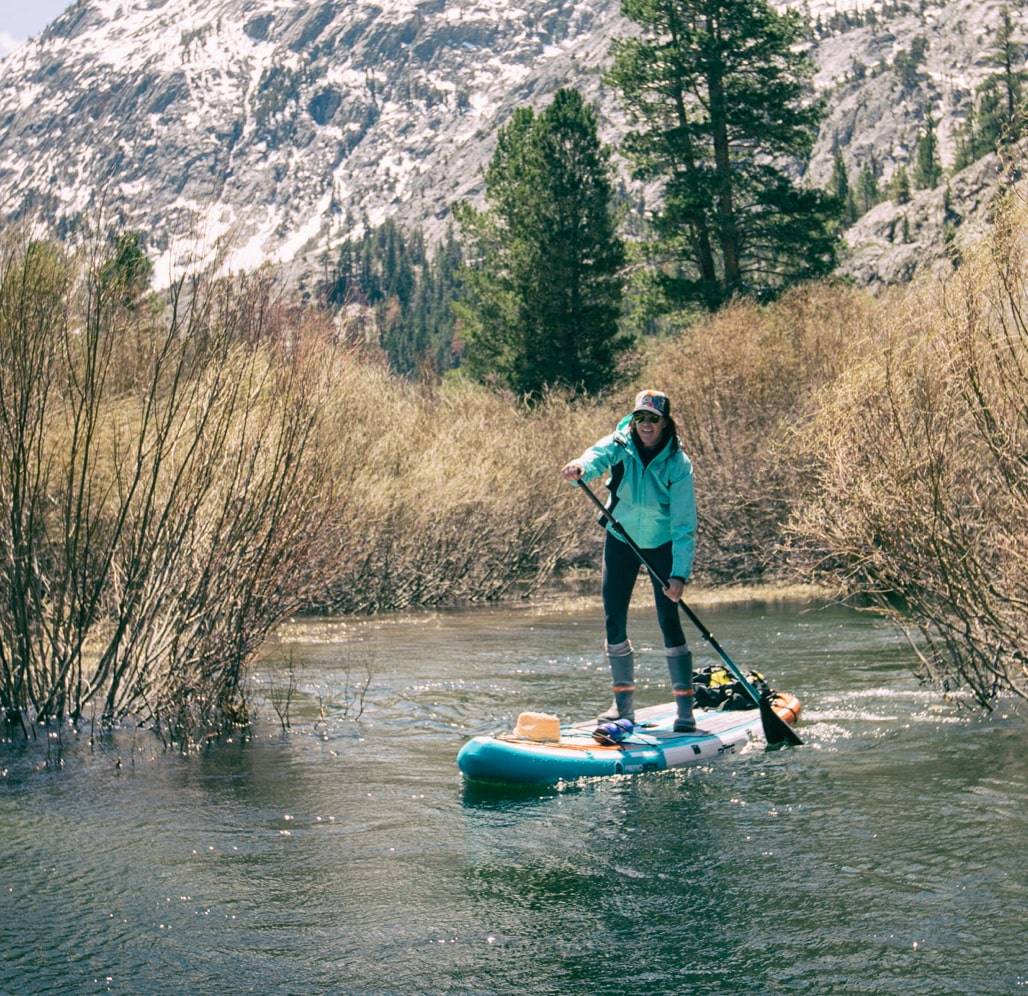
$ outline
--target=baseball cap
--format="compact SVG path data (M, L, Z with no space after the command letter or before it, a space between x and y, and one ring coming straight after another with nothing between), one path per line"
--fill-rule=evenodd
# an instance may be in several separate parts
M653 413L663 417L668 417L670 412L670 402L668 396L662 392L651 390L643 390L636 395L633 413L644 411Z

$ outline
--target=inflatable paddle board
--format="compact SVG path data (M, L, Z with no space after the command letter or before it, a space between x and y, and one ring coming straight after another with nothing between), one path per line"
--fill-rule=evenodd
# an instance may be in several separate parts
M603 745L592 737L597 721L561 726L557 738L545 741L516 736L512 733L475 736L462 746L457 759L459 768L468 779L501 782L530 783L552 783L580 778L658 771L706 761L738 751L751 741L764 741L759 708L728 711L695 709L697 729L694 733L676 733L672 730L677 708L673 702L637 710L634 731L618 744ZM794 723L801 708L794 695L778 693L771 705L785 722Z

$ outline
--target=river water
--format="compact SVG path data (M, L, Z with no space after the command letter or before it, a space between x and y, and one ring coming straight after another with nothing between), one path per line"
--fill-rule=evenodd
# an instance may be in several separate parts
M523 708L582 718L607 701L598 608L581 602L471 611L371 622L319 621L288 626L254 679L257 697L297 682L287 735L267 705L253 735L186 757L161 752L148 734L123 731L96 748L65 733L63 747L0 746L0 991L14 993L653 993L1008 993L1028 991L1026 842L1028 838L1028 722L1011 711L982 720L916 685L908 671L910 650L887 624L842 608L775 604L711 607L699 613L740 665L757 666L804 701L803 747L769 752L757 748L707 766L544 789L490 789L461 783L454 756L467 735L510 727ZM633 621L643 705L669 698L655 630L641 600ZM368 665L373 674L362 719L354 723L353 684ZM697 641L701 665L714 659Z

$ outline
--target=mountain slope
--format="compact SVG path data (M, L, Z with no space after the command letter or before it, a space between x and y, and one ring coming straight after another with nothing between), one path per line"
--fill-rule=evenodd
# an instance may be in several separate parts
M601 106L604 138L614 142L624 129L615 98L599 80L611 36L625 31L617 0L527 0L516 6L485 0L394 0L381 6L367 0L310 3L289 0L80 0L38 37L0 62L0 214L9 218L48 219L62 236L97 223L114 223L146 231L151 252L177 268L188 258L209 259L220 247L226 267L249 268L265 260L292 264L298 273L316 270L326 246L338 242L366 216L375 224L390 216L441 232L450 203L478 192L497 126L522 102L542 103L560 85L577 85ZM856 170L872 148L884 175L909 158L925 105L938 110L944 153L973 83L987 71L988 25L1000 3L957 0L918 14L887 4L802 4L826 18L838 8L880 8L877 27L845 27L815 43L819 86L829 91L830 109L809 174L812 182L825 182L836 143ZM930 39L924 80L897 95L892 69L852 79L854 63L887 64L920 33Z
M92 219L101 201L128 225L149 232L151 249L205 253L223 236L233 245L228 263L245 268L267 258L285 262L345 225L346 213L378 222L399 209L409 218L430 218L475 189L494 128L516 105L585 73L602 58L617 16L616 5L604 0L527 4L522 8L473 0L455 3L393 1L386 9L366 1L313 5L277 0L224 0L220 2L90 0L73 6L38 39L0 63L0 207L5 214L56 217L65 231ZM187 241L199 230L200 245Z

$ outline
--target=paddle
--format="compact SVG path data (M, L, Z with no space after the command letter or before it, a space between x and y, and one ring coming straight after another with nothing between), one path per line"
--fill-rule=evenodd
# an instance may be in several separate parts
M802 745L803 741L788 724L773 711L769 696L761 696L746 678L709 630L686 603L680 599L677 604L698 630L708 644L715 650L731 673L741 684L750 699L759 707L765 736L769 746L784 743ZM582 480L575 481L635 553L656 581L665 589L669 582L659 574L621 524Z

